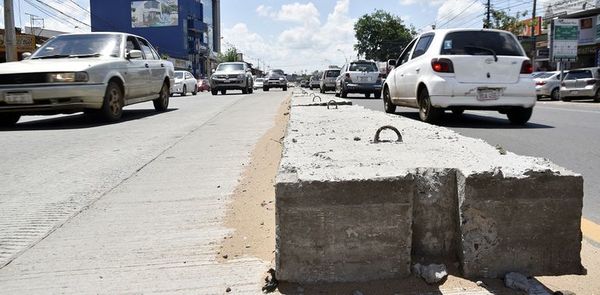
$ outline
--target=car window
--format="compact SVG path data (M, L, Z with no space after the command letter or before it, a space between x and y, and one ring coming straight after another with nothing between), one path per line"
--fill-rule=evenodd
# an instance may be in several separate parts
M217 71L242 71L244 68L243 64L221 64L217 67Z
M140 44L141 49L144 55L144 59L151 60L155 59L151 48L150 47L150 46L146 40L138 38L138 40Z
M549 78L554 75L556 74L554 73L542 73L538 75L534 78L544 79Z
M405 63L409 60L410 54L416 42L416 39L414 39L404 50L400 56L396 63L396 66L399 66Z
M374 63L366 62L354 62L356 63L351 63L349 67L349 71L372 72L378 71L377 67Z
M569 80L582 79L592 78L592 72L589 70L572 70L571 69L565 78L565 80Z
M176 70L175 74L175 78L179 79L183 79L184 75L184 73L182 72L177 72Z
M338 70L334 71L327 71L326 73L326 77L336 77L340 75L340 71Z
M525 55L515 37L509 33L493 31L462 31L458 32L452 32L447 34L442 42L441 55L489 55L493 54L503 56L523 56Z
M428 49L433 39L434 35L432 34L427 34L422 36L416 44L414 52L412 58L413 59L422 55L427 52Z
M122 38L120 35L112 34L91 34L87 35L83 34L79 35L66 35L58 36L49 40L31 56L32 59L56 56L93 56L98 55L103 56L120 57Z

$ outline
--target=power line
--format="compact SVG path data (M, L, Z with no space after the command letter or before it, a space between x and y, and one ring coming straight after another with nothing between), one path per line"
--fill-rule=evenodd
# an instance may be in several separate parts
M92 27L90 25L75 18L63 12L48 4L43 2L40 0L34 0L37 2L59 13L64 16L77 22L88 27Z
M441 27L448 24L449 23L465 12L475 4L480 2L476 1L478 0L473 0L471 4L464 9L458 14L454 16L454 17L447 21L443 24L442 24L438 27Z
M49 17L61 23L67 22L68 23L73 26L77 26L75 24L67 19L61 18L56 15L53 13L39 6L31 0L25 0L25 2L34 8L43 13Z

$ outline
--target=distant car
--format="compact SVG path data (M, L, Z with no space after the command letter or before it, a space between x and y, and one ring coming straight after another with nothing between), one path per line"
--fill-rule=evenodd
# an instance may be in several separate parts
M268 72L263 83L263 91L268 91L272 88L282 88L283 91L287 91L287 82L288 82L285 74L283 70L277 69L273 69Z
M171 91L171 95L176 93L182 96L186 96L189 91L192 95L196 95L198 91L197 88L197 81L191 73L187 71L175 71L175 77L174 84Z
M49 40L25 60L0 64L0 126L13 126L22 115L43 115L65 113L73 113L82 111L106 121L116 121L121 118L124 106L153 100L155 110L162 112L168 109L170 88L173 84L174 69L172 63L161 59L158 53L146 39L131 34L102 32L98 33L66 34L55 37Z
M574 99L586 99L593 98L595 102L600 102L600 68L596 67L586 68L570 70L563 80L561 84L560 92L561 100L566 101L570 101Z
M262 88L264 85L265 78L256 78L254 82L254 88L255 90L258 89Z
M382 85L382 76L375 62L363 60L358 60L347 63L343 66L338 77L337 77L335 85L336 96L340 96L345 99L349 93L359 93L364 94L365 98L370 98L371 94L374 94L374 97L378 99L381 97Z
M197 85L199 93L200 92L207 91L211 91L210 84L209 80L207 79L198 79Z
M335 90L335 82L337 78L340 74L340 70L338 69L327 69L323 71L320 81L320 86L319 86L321 94L327 92L325 91Z
M311 76L309 80L309 87L311 90L316 89L320 87L320 77L318 76Z
M536 86L536 94L538 99L545 97L550 97L551 100L559 100L560 88L561 84L560 77L560 72L543 72L536 75L534 79Z
M426 122L436 122L441 120L445 110L450 110L458 115L469 109L498 111L506 115L512 124L525 124L530 118L536 102L535 89L532 74L533 66L518 40L512 33L506 31L485 29L440 29L422 34L408 44L398 59L389 61L390 66L396 67L389 73L384 85L384 110L389 113L394 113L397 105L419 108L419 117Z
M295 87L296 85L296 84L292 82L288 82L287 86L288 84L288 88L291 87Z
M226 94L227 90L241 90L243 94L249 94L253 93L253 80L250 67L245 62L225 62L227 63L222 63L217 66L210 78L211 90L212 95L217 95L219 90L223 96Z
M307 80L303 80L300 82L300 86L303 88L305 88L309 87L309 81Z

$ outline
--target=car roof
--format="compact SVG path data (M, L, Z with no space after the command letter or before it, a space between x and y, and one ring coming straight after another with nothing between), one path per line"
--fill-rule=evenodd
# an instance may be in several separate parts
M222 62L224 63L219 63L222 64L246 64L243 62Z
M146 38L134 34L121 32L115 32L105 31L103 32L95 32L75 33L68 33L59 35L59 36L72 35L108 35L106 34L112 35L131 36L138 37L144 39Z
M454 28L450 29L438 29L426 31L420 34L418 36L430 33L434 33L436 34L440 33L442 34L446 34L454 32L468 32L483 31L496 32L511 33L509 32L504 30L492 29L471 28Z

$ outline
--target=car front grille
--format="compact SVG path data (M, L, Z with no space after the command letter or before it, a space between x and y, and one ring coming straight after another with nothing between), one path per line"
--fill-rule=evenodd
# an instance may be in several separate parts
M22 74L0 74L0 85L36 84L37 83L46 83L48 82L46 73L26 73Z

